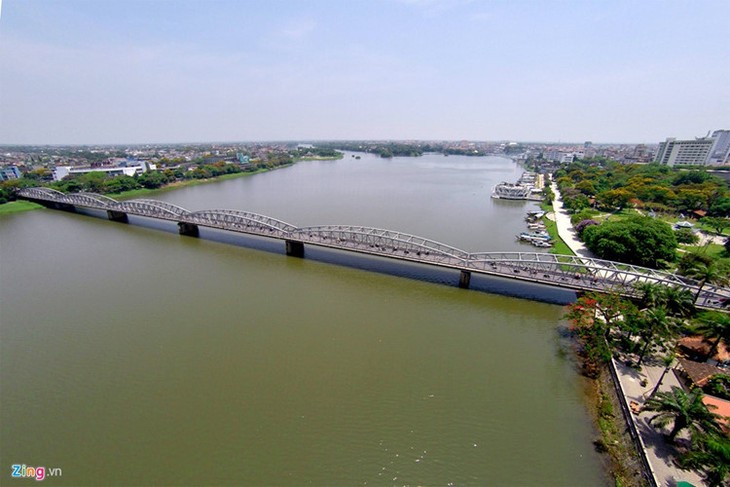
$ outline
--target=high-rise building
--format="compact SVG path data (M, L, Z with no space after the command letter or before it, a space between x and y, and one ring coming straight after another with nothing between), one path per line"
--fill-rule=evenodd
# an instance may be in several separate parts
M656 161L663 165L671 166L680 165L705 165L707 159L714 143L714 139L710 138L703 138L692 140L677 140L674 138L669 138L664 142L660 143Z
M714 143L708 156L707 164L713 166L730 164L730 130L716 130L712 135L712 139L714 139Z

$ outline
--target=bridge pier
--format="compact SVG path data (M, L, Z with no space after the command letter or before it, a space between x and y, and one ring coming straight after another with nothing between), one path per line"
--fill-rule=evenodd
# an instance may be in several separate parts
M178 222L179 230L179 234L181 235L193 237L199 237L199 228L197 224L182 222Z
M109 220L122 223L127 223L129 222L127 213L113 210L107 210L107 213Z
M304 258L304 243L300 241L286 240L286 255L290 256Z
M466 289L468 289L470 285L471 276L471 272L470 271L460 270L459 288Z

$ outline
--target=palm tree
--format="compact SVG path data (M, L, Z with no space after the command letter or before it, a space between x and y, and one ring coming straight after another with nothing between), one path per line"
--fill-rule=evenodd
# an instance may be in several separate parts
M673 442L680 431L689 428L693 434L703 430L715 432L718 428L716 421L720 416L709 411L702 401L703 394L700 389L694 389L688 393L679 387L672 386L671 392L658 392L654 397L647 399L643 410L659 412L650 419L648 423L661 427L673 422L673 427L668 437Z
M675 354L673 351L665 355L662 360L665 366L665 367L656 385L650 394L649 398L653 398L657 393L662 383L665 376L671 368L673 363L675 359ZM676 346L675 342L671 348L672 351Z
M715 339L707 356L707 360L716 354L720 341L724 340L726 344L730 344L730 316L726 313L713 311L715 312L705 312L698 319L699 323L696 330L709 339Z
M720 265L715 261L708 263L696 261L693 266L685 270L684 274L687 276L699 281L698 288L694 298L694 305L697 302L704 286L708 283L714 283L720 285L724 285L728 283L727 269Z
M640 295L639 300L639 308L644 309L654 307L658 305L664 290L664 285L656 282L646 281L641 281L633 286Z
M661 293L661 301L669 313L675 316L688 317L694 312L694 297L688 289L678 286L665 286Z
M665 308L652 308L643 310L639 319L639 324L640 328L639 333L644 340L644 346L640 354L638 365L641 365L644 357L651 344L656 341L671 336L675 325L675 320L666 314Z
M709 487L720 487L725 484L724 482L730 472L730 439L717 434L707 434L705 435L700 435L696 447L692 449L680 459L680 465L684 468L701 469L705 472L704 479Z

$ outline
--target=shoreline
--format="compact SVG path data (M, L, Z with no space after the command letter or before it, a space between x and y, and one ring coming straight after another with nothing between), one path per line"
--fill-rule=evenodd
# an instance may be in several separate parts
M150 196L187 187L218 182L245 177L293 166L297 162L305 159L301 159L290 163L270 168L261 168L254 171L243 171L239 173L227 174L212 178L204 179L192 179L173 182L155 189L140 188L119 193L109 193L104 195L119 200L126 200L141 197ZM0 205L0 215L12 214L30 211L45 208L41 205L23 200L15 200ZM335 160L333 159L317 159L320 160Z

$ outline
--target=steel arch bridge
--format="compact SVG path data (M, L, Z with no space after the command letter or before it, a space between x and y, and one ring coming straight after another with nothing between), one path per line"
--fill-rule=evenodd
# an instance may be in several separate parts
M53 208L73 211L78 207L107 211L110 219L127 222L127 214L177 222L181 234L197 236L199 226L277 239L286 241L287 255L303 256L306 244L454 269L461 272L460 287L468 287L472 272L549 285L577 291L614 291L630 297L639 296L638 285L645 283L654 283L683 288L699 295L697 305L704 308L723 309L730 301L730 288L705 284L671 273L611 261L574 256L532 252L483 252L471 253L430 239L395 231L362 226L334 225L299 227L271 217L241 210L217 209L191 212L179 206L158 200L140 199L121 201L93 193L77 193L67 194L48 188L30 188L19 191L19 197Z

